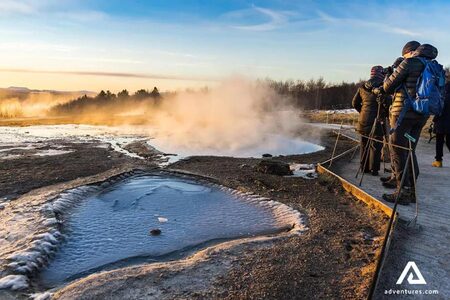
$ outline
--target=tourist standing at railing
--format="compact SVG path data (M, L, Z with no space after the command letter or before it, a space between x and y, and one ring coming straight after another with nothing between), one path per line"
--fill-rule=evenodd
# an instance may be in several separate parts
M376 95L372 93L372 89L380 87L383 83L384 77L384 70L382 66L374 66L371 70L370 79L361 86L357 91L352 102L353 108L359 112L359 117L357 126L357 130L361 135L361 145L360 150L361 154L360 158L361 170L366 173L370 173L375 176L377 176L380 169L381 152L383 144L377 141L370 142L368 137L370 136L378 140L383 140L383 131L381 123L376 121L379 116L379 107Z
M446 92L444 109L443 113L439 116L434 117L435 128L436 136L436 153L435 160L432 164L433 167L442 167L443 150L444 146L444 141L450 152L450 82L446 82Z
M388 94L394 93L394 97L390 111L390 126L396 130L390 135L391 153L391 158L395 176L397 183L397 189L395 193L391 194L384 194L382 198L389 202L394 202L399 192L399 204L406 205L411 202L415 202L414 181L411 170L408 166L403 187L400 186L408 155L408 151L403 148L409 147L408 140L405 134L409 135L416 140L412 145L414 150L420 137L420 134L428 118L427 116L416 113L409 107L405 113L402 121L398 124L398 120L404 108L405 100L411 95L416 95L416 87L418 79L424 70L425 66L418 57L430 60L435 59L438 53L437 49L430 45L426 44L416 47L419 43L414 41L406 44L402 52L403 57L405 58L392 75L387 78L383 86L384 92ZM416 179L419 174L419 168L415 154L413 151L413 162Z

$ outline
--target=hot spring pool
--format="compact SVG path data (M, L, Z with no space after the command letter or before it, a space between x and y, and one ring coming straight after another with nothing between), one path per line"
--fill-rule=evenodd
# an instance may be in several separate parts
M278 232L285 229L290 225L288 220L283 224L270 207L257 204L218 186L201 183L192 179L168 175L149 175L131 177L114 184L103 190L87 197L81 201L64 216L67 232L67 238L51 261L46 269L42 270L39 277L43 285L51 287L102 269L107 269L116 264L146 258L146 261L161 260L168 255L216 240L239 238ZM161 235L151 236L148 231L155 228L161 229Z

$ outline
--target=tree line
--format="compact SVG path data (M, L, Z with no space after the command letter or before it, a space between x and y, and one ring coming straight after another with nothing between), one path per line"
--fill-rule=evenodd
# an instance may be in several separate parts
M52 115L70 115L82 113L95 113L98 108L104 111L115 112L120 112L120 109L124 107L124 105L129 106L133 104L142 104L157 105L161 99L161 95L155 86L151 93L147 90L143 89L138 90L132 95L125 89L116 94L112 93L107 89L106 93L103 89L97 96L93 97L85 95L65 103L57 105L51 108L50 113Z
M305 81L300 80L294 81L290 80L284 81L277 81L266 79L266 82L280 95L288 97L292 104L297 107L304 109L330 109L347 108L351 107L352 99L358 88L363 82L351 83L344 82L337 84L331 84L326 82L322 77L316 80L312 79Z
M344 82L336 84L328 83L322 78L306 80L295 80L277 81L270 79L259 80L259 83L266 84L280 95L286 97L292 105L301 109L340 109L351 108L352 99L358 89L365 81L354 82L350 83ZM156 87L150 92L144 89L139 90L132 95L126 90L121 91L117 95L108 91L101 91L96 97L83 96L63 104L57 105L51 109L51 114L58 115L67 115L85 112L99 108L108 110L114 110L114 107L120 108L122 104L141 103L146 100L148 104L157 105L163 98ZM450 82L450 68L446 67L447 81ZM208 92L208 88L204 88L201 92ZM172 96L177 93L170 93Z

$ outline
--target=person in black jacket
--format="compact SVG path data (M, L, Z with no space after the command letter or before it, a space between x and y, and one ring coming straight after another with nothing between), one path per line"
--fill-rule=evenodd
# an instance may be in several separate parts
M406 47L411 43L406 44L403 50L403 57L405 58L395 70L385 81L383 85L384 92L388 94L394 94L393 101L390 110L390 126L396 130L390 135L391 153L391 159L395 176L397 183L397 191L393 194L384 194L383 199L389 202L394 202L399 192L399 204L406 205L415 201L415 196L413 184L419 173L419 168L415 154L413 151L413 159L415 179L412 177L411 166L405 168L408 155L408 151L394 146L399 146L407 148L409 144L405 134L409 134L417 141L412 144L413 149L415 149L423 127L427 121L428 117L415 112L409 107L399 125L398 122L399 118L404 108L405 100L409 97L415 97L416 93L416 87L418 79L426 66L416 57L421 57L430 60L435 59L438 53L437 49L431 45L427 44L421 45L414 51L409 51L411 48ZM400 187L401 179L405 169L407 173L403 187Z
M356 130L361 134L360 157L361 170L366 173L372 173L372 175L377 176L380 169L381 152L382 148L382 143L374 141L371 144L368 138L374 129L372 137L378 140L383 140L383 131L380 117L377 121L379 114L379 106L376 95L372 93L372 90L381 86L384 79L384 68L381 66L374 66L371 70L371 77L363 86L359 87L353 99L352 103L353 107L360 113Z
M446 82L446 92L444 109L443 113L439 116L435 116L433 121L435 125L436 139L436 153L435 160L432 164L433 167L442 167L443 150L444 146L444 140L447 147L450 152L450 82Z

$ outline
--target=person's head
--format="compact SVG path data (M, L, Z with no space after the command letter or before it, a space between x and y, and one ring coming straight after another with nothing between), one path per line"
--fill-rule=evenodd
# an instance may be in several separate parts
M415 41L408 41L410 42L406 43L402 50L402 55L404 58L408 58L412 57L414 53L421 44L419 42Z
M378 80L383 81L385 76L384 69L382 66L378 65L372 67L370 73L370 79L374 79Z
M438 49L432 45L428 44L423 44L419 47L418 47L414 54L414 56L418 56L423 57L429 59L436 59L436 58L438 55Z

